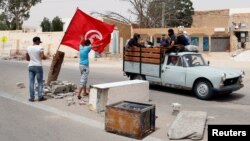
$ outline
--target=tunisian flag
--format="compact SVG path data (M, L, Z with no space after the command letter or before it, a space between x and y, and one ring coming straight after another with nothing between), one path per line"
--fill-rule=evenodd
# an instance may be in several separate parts
M61 44L68 46L76 50L79 50L80 40L81 42L81 37L85 38L82 40L86 40L88 39L90 40L92 44L95 44L100 45L96 48L93 48L96 52L101 53L109 42L110 42L111 38L111 34L113 31L115 26L113 25L108 24L98 20L86 14L82 11L78 8L70 23L61 42Z

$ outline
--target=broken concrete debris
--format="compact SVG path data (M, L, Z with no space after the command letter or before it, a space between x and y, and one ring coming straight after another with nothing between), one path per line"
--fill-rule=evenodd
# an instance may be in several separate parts
M25 88L25 86L23 82L18 82L20 83L16 83L16 86L21 89L21 88Z
M67 102L68 106L75 104L74 98L73 97L69 97L68 99L67 97Z
M51 81L51 82L48 86L47 84L44 80L43 82L44 88L44 94L48 97L56 99L61 99L65 97L73 97L75 94L75 90L77 89L77 85L73 83L71 83L67 81ZM38 85L36 82L35 86L35 90L38 91Z
M79 100L79 105L86 105L87 103L85 101L81 100L80 102Z
M182 105L178 103L172 103L171 106L173 110L172 113L172 115L178 115L179 111L180 113L181 107Z

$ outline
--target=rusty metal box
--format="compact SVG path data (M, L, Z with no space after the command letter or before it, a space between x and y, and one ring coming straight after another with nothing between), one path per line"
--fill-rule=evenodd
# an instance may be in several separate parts
M138 139L142 139L143 138L155 130L155 105L151 104L138 103L134 102L126 101L122 101L109 105L106 106L105 119L105 129L106 131Z

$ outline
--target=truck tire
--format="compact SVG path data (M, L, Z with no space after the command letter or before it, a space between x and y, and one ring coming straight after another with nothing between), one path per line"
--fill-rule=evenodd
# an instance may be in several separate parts
M130 80L146 80L144 76L137 74L139 75L132 75L130 76Z
M203 79L199 80L195 83L193 90L197 98L204 100L209 100L213 97L214 93L213 95L213 89L212 89L213 87L211 83L207 80Z

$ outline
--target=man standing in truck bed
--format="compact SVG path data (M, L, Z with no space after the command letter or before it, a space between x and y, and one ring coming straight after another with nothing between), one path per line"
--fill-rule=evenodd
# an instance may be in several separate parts
M168 31L168 35L170 39L169 44L169 46L167 52L172 52L176 50L175 46L174 46L176 43L176 37L173 29L169 29Z

